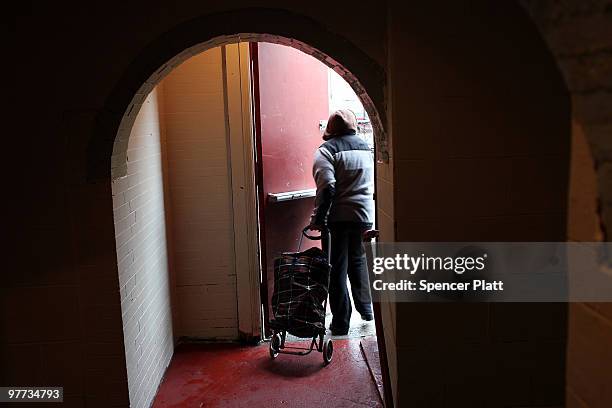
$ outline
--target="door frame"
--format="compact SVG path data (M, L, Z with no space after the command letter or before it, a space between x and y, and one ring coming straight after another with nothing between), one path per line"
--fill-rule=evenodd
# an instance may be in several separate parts
M263 153L261 139L260 95L259 78L259 55L257 42L250 42L249 45L251 69L251 92L254 130L255 156L255 179L258 203L259 231L260 275L260 284L258 288L260 295L261 320L263 327L263 338L268 338L272 335L272 331L269 326L270 306L268 301L269 295L267 281L267 262L266 239L266 229L260 227L266 225L264 202L265 199L263 181Z
M259 225L257 192L255 178L255 151L252 94L251 62L248 42L240 42L222 46L224 65L224 80L228 126L229 164L230 168L233 217L234 267L236 275L236 285L239 339L246 342L256 342L262 339L261 304L260 291L261 275L259 245Z
M254 132L255 154L255 178L258 202L259 230L260 268L261 279L259 289L260 297L261 319L263 327L263 337L268 338L272 335L272 331L269 326L270 314L269 295L267 281L267 262L266 239L266 229L261 227L266 225L265 210L264 206L265 200L263 181L263 153L261 139L260 97L259 76L259 65L258 42L250 42L249 45L251 65L251 77Z

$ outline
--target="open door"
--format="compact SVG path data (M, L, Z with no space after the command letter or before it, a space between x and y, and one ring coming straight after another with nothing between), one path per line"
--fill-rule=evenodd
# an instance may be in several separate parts
M267 324L272 316L271 301L274 280L273 261L281 252L297 250L298 242L301 231L309 222L314 204L315 184L312 175L312 161L315 150L323 143L320 125L329 116L328 69L320 61L293 48L269 43L253 43L251 47L253 67L254 108L257 144L258 190L260 203L260 232L262 251L262 291L261 295L266 333L270 334ZM316 244L305 240L303 249Z

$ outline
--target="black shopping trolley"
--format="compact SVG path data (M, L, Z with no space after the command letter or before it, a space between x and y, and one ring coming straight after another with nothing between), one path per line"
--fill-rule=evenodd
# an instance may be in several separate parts
M297 252L286 252L276 259L274 265L274 291L272 299L274 318L270 323L273 333L269 345L270 356L273 360L280 354L307 355L315 349L323 354L324 365L331 363L333 352L333 346L331 338L326 338L325 317L330 278L330 239L329 232L326 228L319 236L308 235L309 227L305 227L300 236ZM321 240L326 233L326 252L316 247L300 252L303 237L313 240ZM287 333L300 338L312 338L309 348L286 345Z

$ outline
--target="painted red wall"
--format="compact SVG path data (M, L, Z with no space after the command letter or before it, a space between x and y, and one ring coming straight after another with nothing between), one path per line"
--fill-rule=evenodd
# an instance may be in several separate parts
M268 43L258 43L258 54L259 105L260 113L262 161L263 165L264 221L264 230L268 277L268 302L271 298L273 279L273 261L281 252L296 250L301 229L308 224L314 203L312 198L286 202L270 203L267 199L267 194L314 188L315 184L312 175L312 161L315 149L322 143L319 121L327 119L329 112L328 83L327 67L312 57L292 48Z

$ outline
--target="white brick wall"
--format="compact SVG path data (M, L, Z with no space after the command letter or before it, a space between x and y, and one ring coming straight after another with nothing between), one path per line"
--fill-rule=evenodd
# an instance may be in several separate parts
M137 116L130 135L127 153L127 176L113 181L112 187L122 315L130 401L131 407L148 407L154 398L157 388L173 354L173 335L170 293L162 169L160 112L162 87L157 87L149 94Z
M238 338L237 284L234 257L234 227L229 148L229 129L222 48L214 48L193 57L173 70L145 99L131 129L126 158L127 175L114 180L112 186L117 255L130 405L134 407L149 407L153 400L158 386L173 354L174 339L183 336L211 339L232 340Z

